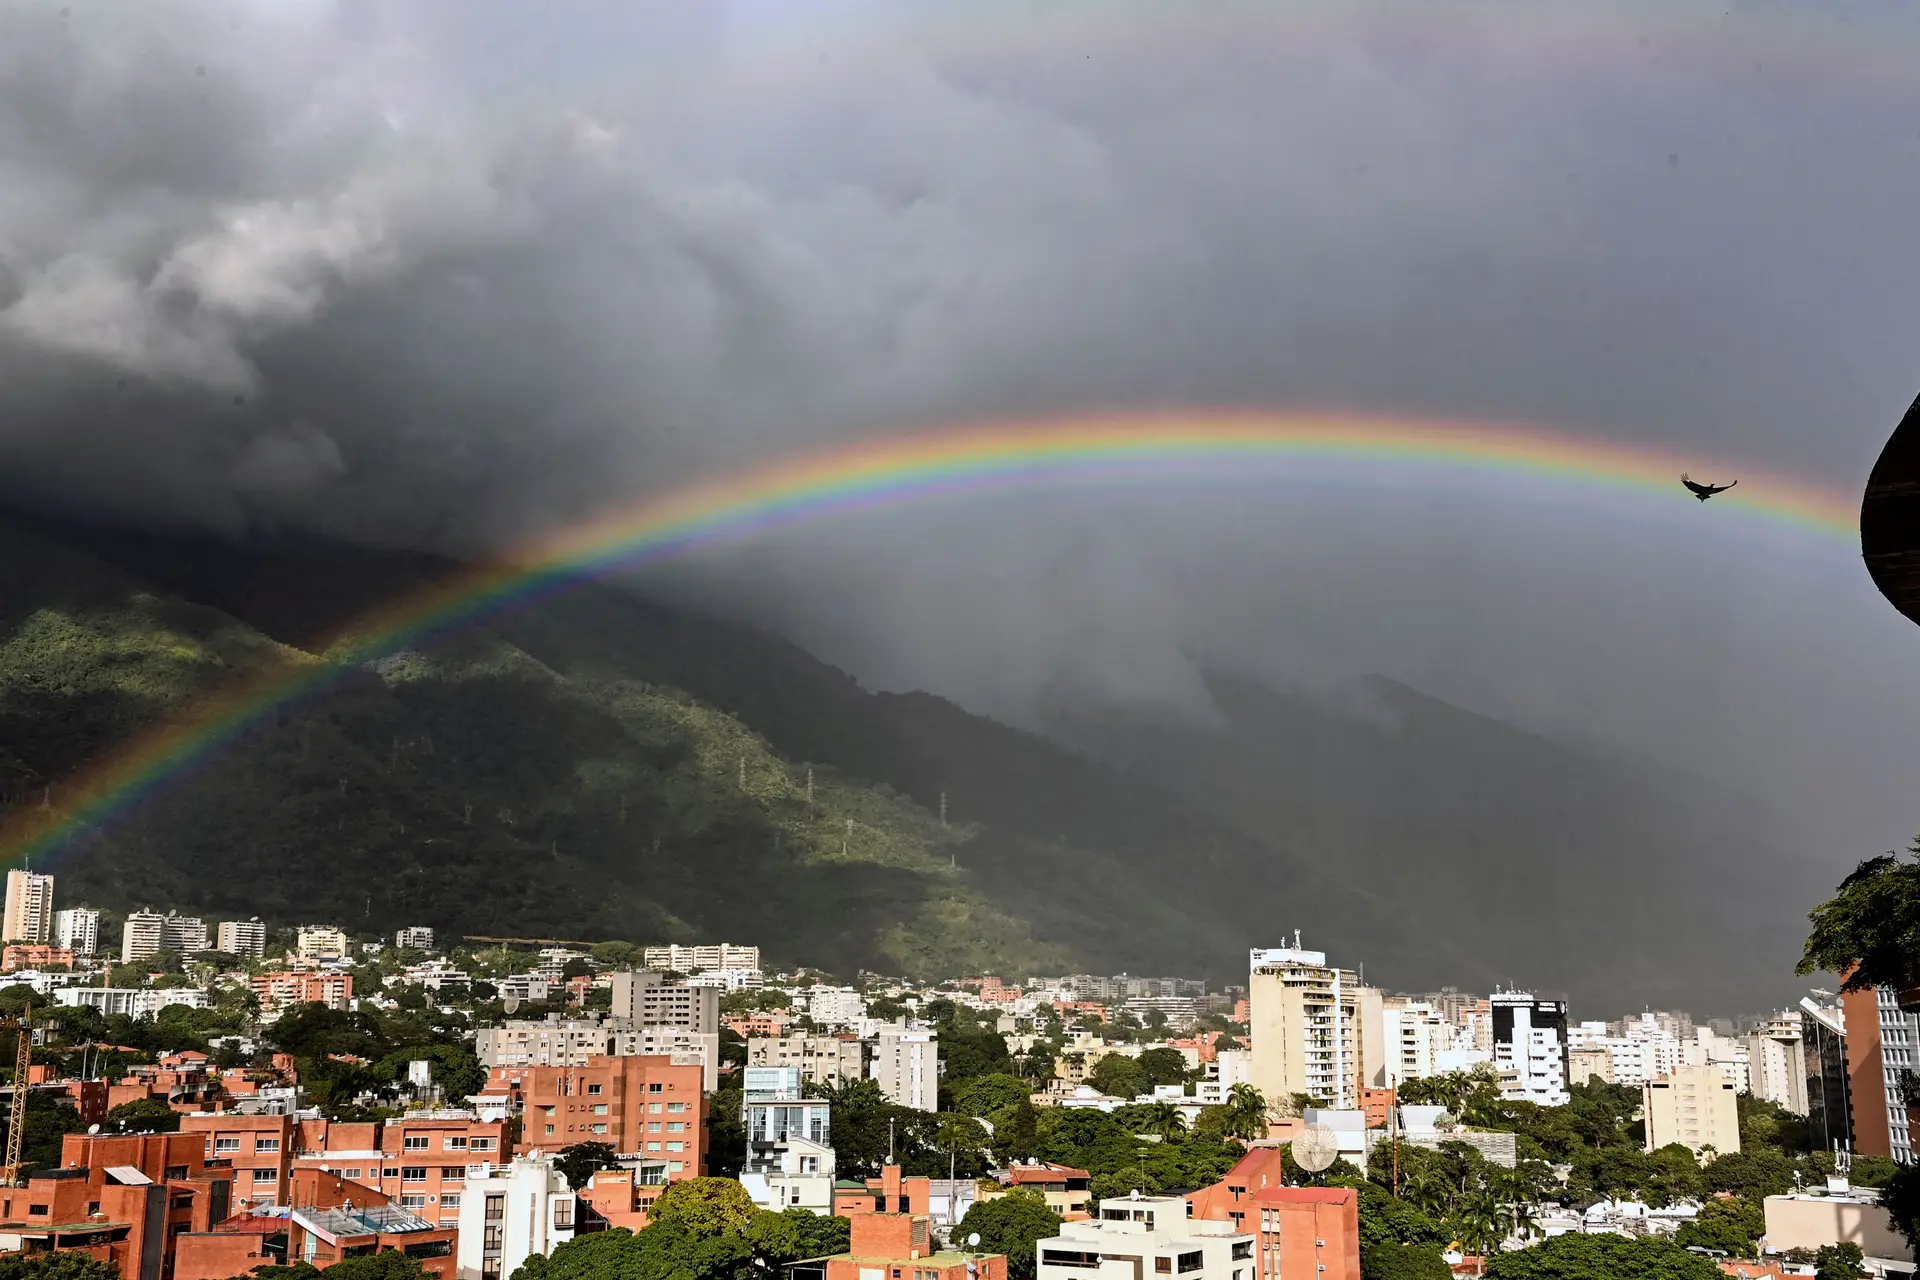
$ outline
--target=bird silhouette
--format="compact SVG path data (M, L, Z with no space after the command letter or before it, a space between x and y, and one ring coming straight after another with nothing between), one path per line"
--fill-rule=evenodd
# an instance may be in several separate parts
M1686 473L1682 473L1680 478L1684 486L1690 491L1702 502L1717 494L1732 488L1739 483L1737 479L1725 486L1704 485L1691 481Z

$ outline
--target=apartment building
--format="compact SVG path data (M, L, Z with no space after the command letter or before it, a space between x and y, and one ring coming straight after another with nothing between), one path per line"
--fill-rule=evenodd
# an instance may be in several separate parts
M851 988L817 986L807 989L807 1015L816 1023L824 1027L855 1026L866 1016L866 1002L859 992Z
M1774 1015L1746 1037L1749 1092L1757 1099L1772 1102L1797 1115L1808 1115L1807 1079L1801 1017L1798 1011L1783 1011Z
M1852 1143L1851 1100L1849 1096L1848 1059L1843 1010L1839 1004L1821 1005L1803 996L1799 1006L1802 1022L1802 1040L1810 1143L1813 1150L1831 1152Z
M729 944L691 946L675 945L645 947L643 951L643 962L647 969L691 974L715 970L744 970L757 971L761 969L760 950L757 946L744 946Z
M1843 992L1838 999L1843 1013L1853 1148L1857 1154L1883 1156L1905 1165L1914 1160L1907 1108L1902 1098L1899 1081L1920 1066L1920 1018L1901 1011L1891 989L1881 988L1862 992Z
M98 953L100 912L94 909L79 907L54 912L53 939L54 945L68 949L80 955L89 956Z
M611 1012L614 1018L642 1026L675 1026L702 1033L718 1033L720 991L711 987L695 987L680 983L668 984L659 971L618 971L611 975Z
M1296 938L1296 946L1252 950L1249 989L1252 1084L1276 1104L1301 1093L1330 1103L1339 1110L1358 1106L1358 1090L1362 1069L1360 984L1354 972L1329 966L1324 952L1301 949Z
M546 1255L575 1236L576 1197L564 1174L555 1168L551 1154L531 1153L516 1156L509 1164L472 1180L460 1207L457 1265L458 1280L499 1280L514 1273L532 1254Z
M395 937L395 947L402 950L412 949L427 952L433 952L435 944L435 934L432 928L424 926L409 926L397 931Z
M1036 1280L1079 1280L1089 1269L1111 1274L1179 1276L1189 1280L1255 1280L1257 1238L1228 1221L1187 1218L1187 1202L1179 1197L1137 1196L1100 1201L1095 1219L1063 1223L1058 1236L1038 1241Z
M703 1174L705 1100L700 1065L677 1064L664 1057L598 1055L581 1067L500 1068L491 1073L496 1086L517 1091L522 1099L522 1150L536 1148L554 1150L584 1142L607 1142L620 1154L665 1160L670 1181Z
M1668 1076L1643 1085L1643 1109L1647 1152L1675 1143L1686 1147L1698 1157L1710 1149L1717 1156L1740 1151L1736 1085L1713 1063L1680 1067Z
M851 1035L796 1036L748 1038L746 1064L751 1067L797 1067L804 1082L837 1087L847 1082L867 1077L866 1046L859 1037Z
M896 1105L932 1112L939 1110L938 1099L939 1069L936 1032L883 1028L876 1039L870 1072L884 1095Z
M0 971L11 971L27 969L39 970L54 967L72 968L76 960L75 953L71 949L36 943L10 943L0 949Z
M343 1260L391 1250L403 1254L434 1280L452 1280L456 1229L450 1225L438 1225L403 1209L375 1191L322 1170L298 1170L288 1211L261 1205L212 1226L209 1230L183 1232L176 1236L171 1280L222 1280L226 1277L250 1275L255 1267L294 1258L324 1269ZM268 1240L283 1236L270 1250Z
M348 1008L353 998L353 979L351 973L340 972L295 970L266 973L250 978L250 985L264 1012L305 1003L320 1003L335 1010Z
M223 921L217 925L215 950L239 957L259 959L264 956L267 938L267 928L259 918L255 917L244 921Z
M1384 1078L1378 1083L1392 1087L1413 1080L1428 1078L1440 1074L1440 1055L1452 1047L1452 1029L1443 1015L1428 1002L1400 997L1382 999L1380 1014Z
M798 1066L748 1066L743 1073L743 1120L748 1138L744 1173L767 1174L778 1172L784 1163L781 1154L791 1136L817 1144L831 1147L831 1105L827 1100L805 1096L803 1076Z
M15 869L7 873L3 916L0 920L0 941L45 944L52 940L54 876Z
M350 954L350 941L344 931L334 926L314 925L298 928L296 936L296 953L301 960L311 961L344 958Z
M137 1018L156 1014L169 1005L178 1004L193 1008L209 1008L210 1000L207 990L195 988L110 988L60 987L53 990L54 1003L67 1007L91 1007L106 1015L121 1014Z
M379 1192L397 1206L430 1221L451 1226L457 1218L464 1186L470 1176L487 1172L506 1157L508 1123L504 1120L482 1120L462 1111L428 1111L375 1122L334 1122L319 1118L215 1112L183 1116L180 1133L196 1135L203 1141L207 1158L228 1162L233 1171L236 1198L257 1204L286 1204L290 1179L304 1171L326 1171Z
M499 1027L483 1028L476 1033L476 1054L484 1067L585 1066L594 1056L639 1056L666 1057L677 1065L698 1065L702 1070L703 1086L709 1093L718 1088L719 1035L674 1026L636 1026L623 1021L567 1020L551 1016L543 1020L509 1020Z
M1543 1106L1563 1105L1571 1098L1567 1090L1568 1048L1565 1000L1540 998L1526 991L1495 992L1490 998L1494 1069L1500 1074L1502 1097L1532 1101Z
M180 916L170 911L164 915L148 911L132 912L124 922L121 963L138 963L150 960L164 950L186 954L207 949L208 936L204 921L197 917Z

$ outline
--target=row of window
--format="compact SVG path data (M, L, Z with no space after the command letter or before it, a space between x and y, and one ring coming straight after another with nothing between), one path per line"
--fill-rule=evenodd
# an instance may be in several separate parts
M444 1139L444 1149L448 1151L490 1152L497 1149L497 1139L490 1137L469 1138L463 1135L447 1135ZM211 1155L227 1155L240 1153L244 1139L237 1137L213 1137L211 1145ZM255 1137L253 1149L255 1154L276 1154L281 1151L282 1141L279 1137ZM406 1135L403 1140L405 1151L422 1151L430 1149L431 1135ZM606 1108L602 1106L596 1111L603 1114ZM684 1104L675 1104L676 1108Z

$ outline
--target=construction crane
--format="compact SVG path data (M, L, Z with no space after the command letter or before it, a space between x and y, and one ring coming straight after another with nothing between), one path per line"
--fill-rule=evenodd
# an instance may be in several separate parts
M26 1184L20 1177L31 1049L31 1005L23 1011L18 1025L16 1058L4 1166L0 1166L0 1185L17 1188Z

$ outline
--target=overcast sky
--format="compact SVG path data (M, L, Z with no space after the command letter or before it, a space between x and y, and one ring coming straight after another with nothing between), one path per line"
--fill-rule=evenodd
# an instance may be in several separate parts
M18 0L0 7L0 484L13 494L236 532L283 527L468 554L505 545L607 502L893 426L1143 405L1346 406L1386 415L1499 415L1698 457L1695 475L1728 479L1742 463L1854 492L1919 383L1920 32L1899 7L1734 5L1602 5L1268 4L1071 0L447 3ZM839 521L655 570L648 583L781 626L876 686L929 688L1015 718L1048 688L1197 709L1206 662L1312 683L1377 670L1481 710L1679 762L1770 798L1841 868L1920 828L1910 780L1920 753L1920 637L1871 591L1852 544L1753 518L1743 490L1702 507L1681 492L1593 501L1515 478L1354 474L1301 483L1254 475L1186 476L1152 488L975 498Z

